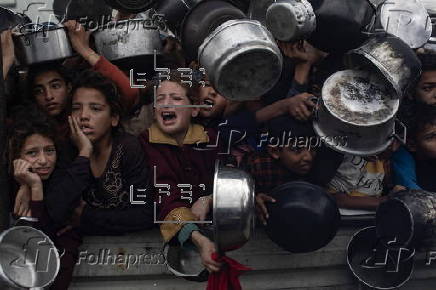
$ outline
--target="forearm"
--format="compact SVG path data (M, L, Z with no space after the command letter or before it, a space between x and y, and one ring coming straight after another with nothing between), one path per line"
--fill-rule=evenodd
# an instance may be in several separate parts
M13 59L12 61L8 60L3 60L2 64L4 65L2 66L3 72L3 78L5 81L8 75L9 71L13 64Z
M298 63L295 68L294 79L294 81L298 83L299 85L303 85L308 83L310 73L312 65L312 64L308 62L304 62L302 63Z
M377 209L381 202L385 201L387 199L384 197L362 196L351 196L344 193L337 193L332 195L336 198L336 201L338 206L342 208L356 209L373 210Z
M256 115L256 121L259 123L264 123L272 119L280 116L286 113L286 100L284 99L285 100L280 100L257 111L255 115Z

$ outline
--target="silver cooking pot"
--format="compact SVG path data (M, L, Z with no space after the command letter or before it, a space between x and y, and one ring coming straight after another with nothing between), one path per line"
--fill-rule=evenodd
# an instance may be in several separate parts
M400 101L393 90L388 86L380 75L364 71L347 70L337 72L328 78L325 82L322 89L322 98L315 113L313 124L315 131L328 146L337 151L354 155L366 156L375 155L384 151L391 144L393 135L405 143L406 139L406 127L399 122L397 123L402 126L404 131L401 138L395 131L395 115L398 110Z
M35 289L49 286L54 280L58 273L60 265L60 259L58 251L51 240L42 232L29 226L16 226L5 231L0 234L0 288L4 289L8 287L15 288L26 288Z
M93 33L97 52L102 55L110 61L116 63L122 61L131 60L134 62L135 58L146 56L153 56L155 50L157 54L162 54L162 45L159 32L159 29L152 19L144 19L132 19L121 21L108 23Z
M315 29L316 27L316 18L311 4L305 0L275 0L275 2L271 4L267 10L266 17L266 26L276 39L283 41L292 42L299 40L308 38Z
M44 27L35 28L34 24L30 24L21 28L22 34L18 36L14 36L14 40L17 56L21 64L26 65L30 65L49 61L60 60L73 56L73 51L69 40L65 28L56 26ZM26 27L30 27L32 29L26 29Z
M383 34L372 37L360 47L349 52L346 58L348 65L352 68L368 64L382 73L390 84L394 87L399 97L403 97L415 84L421 73L421 64L414 51L405 43L400 39L392 35Z
M255 206L255 193L254 182L250 175L239 169L228 167L221 167L217 161L215 167L213 198L213 213L214 239L218 253L221 253L237 249L243 246L249 240L251 235L254 230Z
M280 51L276 44L274 39L270 32L257 21L249 20L229 20L217 27L203 42L198 51L198 56L201 66L205 68L212 84L219 93L230 100L244 101L258 99L272 88L280 77L282 68L283 59Z
M251 0L250 3L247 15L250 19L259 21L262 25L266 26L266 13L269 7L274 1L275 0Z

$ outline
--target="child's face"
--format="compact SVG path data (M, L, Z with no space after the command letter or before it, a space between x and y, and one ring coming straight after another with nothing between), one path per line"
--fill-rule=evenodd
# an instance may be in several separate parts
M33 85L33 95L38 105L51 116L56 116L63 112L66 106L67 98L70 88L70 86L66 84L65 80L55 71L48 71L40 74L35 77Z
M416 149L415 147L416 153L418 158L423 159L435 159L436 157L436 125L432 125L430 124L426 126L418 133L417 132L416 141Z
M212 108L201 108L200 112L200 116L204 118L218 118L222 116L225 109L228 103L227 99L226 99L215 91L213 87L208 84L204 87L199 88L199 92L200 102L201 105L212 105Z
M191 118L198 116L198 109L190 107L170 107L173 106L186 106L193 105L186 94L186 90L182 86L175 82L167 81L163 81L157 89L156 98L155 119L160 129L167 134L174 137L184 137L191 123Z
M110 135L112 131L112 127L117 127L119 120L119 116L112 116L110 106L107 102L106 97L99 90L92 88L80 88L75 91L72 100L72 117L76 119L81 130L89 139L94 144L106 136Z
M423 72L420 80L417 86L415 93L416 100L422 103L430 105L436 106L436 71L427 71Z
M280 161L282 165L292 172L299 175L304 175L308 174L312 167L314 159L316 155L316 151L303 148L284 147L282 148L275 148L270 151L271 156L276 159Z
M28 162L32 165L32 171L40 176L41 180L45 180L49 178L55 167L57 157L56 152L55 146L53 140L42 135L38 134L33 134L26 138L21 150L20 154L20 158Z

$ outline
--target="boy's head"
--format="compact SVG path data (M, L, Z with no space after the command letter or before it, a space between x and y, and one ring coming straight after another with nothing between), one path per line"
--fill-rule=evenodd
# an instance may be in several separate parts
M436 106L436 55L427 54L419 55L422 65L422 74L420 79L416 87L415 92L415 98L418 103Z
M51 116L58 116L65 111L71 89L71 79L68 71L61 65L57 63L48 63L50 64L37 65L30 68L28 75L28 90L31 99L35 101L40 108L45 111Z
M228 100L221 95L211 86L209 81L206 81L206 86L200 86L198 89L199 100L201 105L210 105L210 108L201 108L200 112L200 116L204 118L221 118L223 115L226 108L228 104Z
M414 122L409 134L408 145L409 149L415 152L415 157L421 160L430 159L436 159L436 108L431 106L421 106L417 108Z
M156 85L155 102L156 100L154 116L157 126L165 133L179 140L183 140L184 137L191 123L191 119L197 117L200 109L192 106L194 105L198 105L197 97L193 88L181 78L180 72L176 71L171 71L169 75L171 79L161 81L160 85Z
M297 175L304 175L308 174L312 167L313 162L316 155L316 149L311 147L311 142L317 138L313 130L311 123L307 122L300 122L287 116L273 119L268 123L268 145L267 150L270 156L280 162L287 169Z
M111 81L97 72L90 70L82 72L75 81L72 89L71 112L71 116L77 120L81 129L91 142L95 143L110 135L113 129L118 129L122 115L122 109L116 85Z

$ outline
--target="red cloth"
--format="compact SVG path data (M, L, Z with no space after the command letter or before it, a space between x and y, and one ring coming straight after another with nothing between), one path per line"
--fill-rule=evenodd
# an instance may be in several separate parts
M247 271L252 269L243 265L232 259L226 256L220 256L216 253L212 253L212 259L219 262L223 263L221 270L218 272L213 273L209 275L207 290L240 290L242 289L238 278L242 271Z

